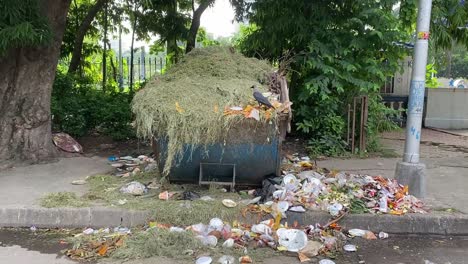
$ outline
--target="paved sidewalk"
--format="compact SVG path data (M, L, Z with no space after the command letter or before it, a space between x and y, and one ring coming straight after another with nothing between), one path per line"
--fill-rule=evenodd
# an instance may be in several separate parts
M110 171L110 167L104 158L98 157L87 158L85 157L76 157L72 158L63 158L55 163L44 164L13 168L0 172L0 208L21 208L38 207L38 199L47 193L69 191L83 194L87 191L85 186L73 185L70 183L74 180L83 179L87 176L92 175L106 173Z

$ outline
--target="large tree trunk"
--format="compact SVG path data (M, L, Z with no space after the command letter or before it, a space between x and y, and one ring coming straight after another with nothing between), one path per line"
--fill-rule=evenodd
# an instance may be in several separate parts
M103 7L107 0L98 0L91 8L82 22L76 34L72 56L69 67L68 73L75 73L77 70L81 62L82 50L84 38L90 26L97 14Z
M200 26L201 18L203 12L207 9L210 4L214 2L213 0L206 0L201 2L197 9L193 12L193 15L190 29L188 34L186 48L186 53L190 52L191 50L195 48L196 40L197 33Z
M54 159L57 155L57 151L52 142L50 105L52 86L55 76L63 34L65 29L67 12L71 0L39 0L42 15L47 18L52 31L54 35L52 41L47 46L15 48L8 51L4 57L0 57L0 167L17 162L35 163Z

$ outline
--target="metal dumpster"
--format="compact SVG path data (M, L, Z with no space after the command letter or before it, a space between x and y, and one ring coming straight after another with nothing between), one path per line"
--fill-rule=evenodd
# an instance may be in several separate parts
M226 183L223 185L228 185L234 180L236 185L260 185L265 176L280 174L281 155L280 150L281 144L280 133L275 124L267 124L261 125L253 123L251 119L247 124L245 123L229 131L226 142L207 146L196 147L186 146L183 153L183 157L173 166L169 175L169 180L172 182L193 183L197 184L210 182ZM165 163L165 154L167 150L167 141L163 140L155 140L153 143L153 150L159 150L161 164Z

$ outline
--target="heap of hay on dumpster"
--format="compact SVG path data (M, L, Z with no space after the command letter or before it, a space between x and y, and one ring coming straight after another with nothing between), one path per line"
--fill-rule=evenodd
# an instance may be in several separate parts
M253 97L251 86L255 84L266 92L267 88L267 77L273 70L268 62L246 57L226 47L208 47L194 50L185 56L180 62L169 69L167 73L151 81L140 91L134 96L132 108L136 118L137 135L149 139L154 137L167 143L167 146L163 175L168 175L172 166L176 165L185 150L184 145L193 148L207 146L219 143L224 144L234 137L231 133L235 130L245 133L254 133L258 131L266 131L268 126L276 125L276 117L275 113L270 117L260 116L260 121L248 119L241 115L225 115L224 110L236 106L243 107L256 104ZM264 136L260 138L265 142L269 140L268 136ZM248 129L238 129L242 127L248 127Z

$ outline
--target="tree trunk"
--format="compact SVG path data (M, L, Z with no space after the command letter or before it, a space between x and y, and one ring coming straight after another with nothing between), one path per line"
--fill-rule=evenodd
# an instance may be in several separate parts
M102 71L103 76L102 83L102 89L105 93L106 89L107 73L107 36L108 10L108 6L107 2L105 6L104 17L104 31L103 48L103 52Z
M112 77L114 81L117 81L117 71L116 66L113 59L113 56L110 56L109 59L110 59L110 63L112 71ZM111 47L110 43L107 43L109 51L110 49L111 51Z
M71 0L40 0L41 14L48 19L49 24L54 35L50 43L45 46L17 48L9 50L4 57L0 57L0 167L17 162L34 163L51 160L55 158L58 152L52 142L51 129L51 118L50 107L52 86L55 76L63 34L65 29L67 12Z
M96 16L98 12L102 9L107 0L97 0L94 6L92 6L85 18L83 20L76 34L72 56L69 67L68 73L75 73L77 70L81 62L82 50L84 38L92 22Z
M214 0L206 0L201 2L201 3L198 7L193 13L193 15L190 29L188 34L186 48L186 53L190 52L191 50L195 48L196 40L197 33L200 26L200 23L201 17L203 13L213 1Z
M174 64L178 62L179 50L177 43L177 36L175 32L173 32L168 36L167 43L167 48L166 46L167 55L172 55L172 56L169 62L170 64ZM175 16L177 13L177 0L171 0L171 5L169 10L167 11L169 12L171 16Z
M137 20L135 16L133 23L132 30L131 42L130 65L130 74L129 78L130 78L129 90L129 94L132 95L133 95L134 91L133 90L134 70L134 62L133 64L134 56L134 46L135 32L137 24ZM135 4L134 12L136 12L136 6ZM132 97L131 95L130 98Z

